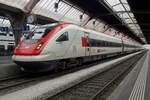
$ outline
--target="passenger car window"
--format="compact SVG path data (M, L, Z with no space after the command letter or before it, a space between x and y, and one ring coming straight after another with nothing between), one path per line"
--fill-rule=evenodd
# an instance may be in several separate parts
M0 50L3 51L5 50L5 46L4 45L0 45Z
M68 32L66 32L64 33L57 38L56 42L67 41L69 40L68 36Z
M7 36L7 33L3 32L0 32L0 36Z
M13 34L9 34L9 36L13 36Z

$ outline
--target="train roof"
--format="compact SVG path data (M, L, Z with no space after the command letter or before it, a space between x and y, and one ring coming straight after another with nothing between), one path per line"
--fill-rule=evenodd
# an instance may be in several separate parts
M100 35L105 37L113 39L118 40L120 41L121 39L114 37L108 35L101 32L100 32L90 29L79 26L80 25L70 24L73 26L79 29L80 30L94 34Z
M72 23L62 22L56 22L58 23L54 23L42 25L35 27L38 28L47 28L59 25L68 24L68 25L83 31L88 32L94 34L100 35L104 37L109 38L114 40L121 41L121 39L114 37L108 35L101 32L96 31L91 29L86 28ZM129 43L126 42L128 41L125 41L125 44L128 44L129 44ZM131 42L130 45L131 44L132 44ZM111 41L111 40L110 39L110 41Z
M34 27L37 28L47 28L59 25L61 23L52 23L50 24L41 25Z

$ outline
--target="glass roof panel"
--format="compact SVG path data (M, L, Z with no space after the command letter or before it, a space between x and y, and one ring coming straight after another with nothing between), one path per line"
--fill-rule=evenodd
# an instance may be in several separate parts
M43 9L47 10L46 11L48 10L46 9L51 10L50 7L53 6L53 5L56 0L40 0L37 4L33 9L33 12L37 13L41 13L39 12L44 11ZM48 6L49 7L47 7L47 6Z
M133 23L131 19L127 19L129 20L125 20L125 22L131 24L129 23Z
M5 19L0 19L0 27L10 27L10 21Z
M32 13L39 14L45 16L47 16L53 18L57 20L65 20L63 19L70 21L74 22L74 21L78 23L78 24L85 20L85 19L89 16L80 11L75 8L71 8L73 7L69 5L60 0L40 0L34 8L32 12ZM109 7L115 12L117 12L117 15L130 27L131 25L127 23L133 23L133 26L135 26L138 31L141 32L139 25L134 25L135 24L137 23L136 19L134 17L133 13L132 13L127 1L128 0L104 0ZM24 6L31 0L0 0L0 3L15 7L20 9L24 9ZM57 1L61 1L59 3L59 8L58 6L57 13L55 8L54 10L54 3L59 2ZM83 18L81 22L79 15L83 14ZM9 25L10 23L7 21L2 22ZM0 20L0 24L1 22L3 20Z
M131 24L127 25L131 28L136 26L134 24Z
M113 7L116 12L121 11L125 11L125 10L121 4L119 5L118 5L114 7Z
M136 19L134 17L133 19L134 23L137 23Z
M83 14L83 12L73 7L72 6L72 5L64 3L63 0L40 0L33 9L31 13L38 14L45 16L50 17L56 20L66 21L70 21L75 23L80 24L88 18L88 16L87 14ZM138 24L137 26L137 22L132 12L131 11L130 6L128 4L127 0L104 0L105 3L115 12L117 12L117 14L124 22L127 26L131 28L133 25L136 29L136 31L134 31L134 33L138 31L138 32L142 33L140 28ZM23 10L24 8L30 0L0 0L0 3L15 7ZM5 21L0 20L0 25L1 23L3 24L10 25L10 22L7 20L3 20ZM54 8L54 4L59 2L58 8L57 10ZM99 25L97 20L95 23L96 26L97 24L96 28L102 24L100 23ZM83 19L81 21L80 16L81 15L83 15ZM128 23L133 23L132 26ZM91 26L90 23L89 24L88 22L89 26ZM93 25L92 26L93 28Z
M115 5L121 2L118 0L107 0L108 3L112 6L113 5Z
M130 9L129 5L125 4L123 4L127 11L130 11Z
M108 6L109 7L115 12L116 12L119 17L123 20L127 27L130 27L128 28L134 32L132 33L136 33L136 32L140 33L141 29L137 26L137 22L132 12L131 11L130 7L127 1L128 0L104 0L105 2ZM132 29L134 26L135 30L132 30Z
M23 9L25 5L30 1L28 0L0 0L0 3L8 5L14 7L21 9Z
M128 18L129 18L131 17L127 14L129 13L123 13L122 16L123 19Z
M62 2L60 2L60 6L57 11L57 12L62 15L68 11L68 10L72 7Z
M119 0L123 3L129 3L125 0Z
M69 12L68 10L68 13L64 16L70 19L75 21L80 22L80 15L84 14L80 11L74 8L71 8Z
M130 16L133 17L134 17L133 13L129 13Z
M71 8L71 6L63 2L59 2L58 8L57 11L54 7L54 3L58 2L58 0L41 0L34 8L32 12L36 14L38 14L50 17L55 19L56 20L61 20L64 15L66 15L66 14ZM46 6L45 4L46 2Z
M68 4L63 2L64 1L55 0L41 0L34 8L32 12L36 14L38 14L50 17L56 20L61 21L66 21L73 22L77 24L83 23L81 22L83 21L89 16L86 14L82 14L84 13L80 11L74 7L73 6L72 4ZM55 2L56 3L58 3L58 8L57 11L54 7ZM82 20L80 20L80 15L84 15L83 16ZM59 1L59 3L57 2ZM46 2L46 6L45 4Z

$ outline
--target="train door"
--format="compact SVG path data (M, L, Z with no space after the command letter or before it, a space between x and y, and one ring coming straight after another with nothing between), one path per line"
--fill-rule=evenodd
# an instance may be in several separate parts
M52 46L52 47L54 51L52 51L57 53L55 54L57 58L58 57L69 57L74 55L75 57L76 52L75 51L77 50L72 50L74 51L73 53L70 49L73 44L74 39L76 35L77 31L73 29L70 29L68 30L64 32L62 32L64 33L57 37L57 39L55 41L55 45ZM74 48L75 49L76 49L75 45Z
M85 53L86 56L90 56L91 49L90 46L90 42L89 33L88 32L84 32L85 40L86 40Z
M53 47L52 47L54 51L52 52L56 52L56 56L59 57L60 57L64 56L68 48L68 47L70 44L68 32L65 32L62 34L57 38L55 43L57 44L53 45Z

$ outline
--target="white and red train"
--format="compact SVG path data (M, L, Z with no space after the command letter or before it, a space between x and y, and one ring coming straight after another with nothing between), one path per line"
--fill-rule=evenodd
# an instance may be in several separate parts
M77 64L82 64L82 63L95 60L110 56L115 55L121 54L127 52L131 52L139 50L141 48L140 45L134 45L125 43L123 40L103 34L104 33L97 32L93 30L86 29L76 25L67 23L54 23L56 24L43 25L38 27L34 29L34 31L28 34L20 43L16 48L13 57L13 61L22 67L23 70L34 72L39 71L46 71L54 69L59 67L64 68L67 66L71 66Z

